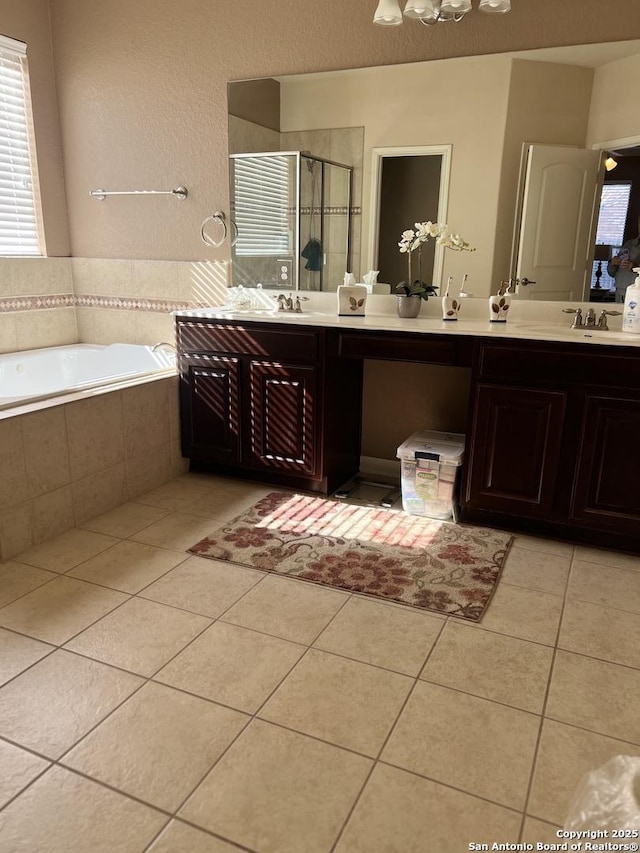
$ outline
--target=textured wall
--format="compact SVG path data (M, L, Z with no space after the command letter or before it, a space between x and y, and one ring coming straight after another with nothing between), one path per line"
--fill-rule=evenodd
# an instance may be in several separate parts
M371 22L376 0L265 0L257 5L221 0L99 0L50 0L55 63L63 136L72 251L77 256L182 259L228 257L228 249L209 250L200 242L198 228L204 216L221 207L228 209L226 84L228 80L351 67L380 65L544 46L621 40L640 36L640 7L637 0L617 0L615 15L603 15L601 0L513 0L513 11L505 16L484 16L476 11L465 23L428 28L408 22L397 28L375 28ZM89 189L102 186L118 188L168 188L180 182L188 186L191 196L185 204L170 199L115 199L100 203L88 198Z

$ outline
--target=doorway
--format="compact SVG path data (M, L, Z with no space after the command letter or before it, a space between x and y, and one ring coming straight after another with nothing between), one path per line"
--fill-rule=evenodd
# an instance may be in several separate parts
M441 146L417 146L398 148L373 148L370 243L371 266L379 271L378 279L391 285L392 290L397 283L407 278L406 256L399 252L398 243L404 230L414 229L416 221L446 222L451 149L451 145ZM422 260L422 281L440 287L445 251L432 240L425 244Z

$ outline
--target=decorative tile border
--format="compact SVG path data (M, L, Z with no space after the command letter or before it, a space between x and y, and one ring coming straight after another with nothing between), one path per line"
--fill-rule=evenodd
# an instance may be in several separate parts
M74 303L78 307L100 308L114 310L147 311L163 313L190 308L198 307L197 303L185 301L169 300L151 298L139 299L132 297L115 297L89 294L77 296Z
M114 297L97 295L50 294L49 295L27 296L0 298L0 313L18 312L36 310L42 310L69 307L85 307L117 310L142 311L164 313L189 308L199 307L198 303L193 302L148 298L142 299L123 297Z
M62 294L53 294L0 298L0 313L25 311L30 310L39 310L66 307L74 307L76 304L76 298L74 294L68 293Z

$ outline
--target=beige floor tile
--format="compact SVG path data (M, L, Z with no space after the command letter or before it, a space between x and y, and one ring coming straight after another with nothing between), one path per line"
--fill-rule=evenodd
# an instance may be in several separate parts
M236 566L225 562L192 556L154 583L142 591L141 597L201 614L215 619L227 609L258 582L264 579L264 573Z
M241 514L263 497L274 491L273 487L267 486L263 487L254 485L253 487L246 487L236 492L214 489L189 501L184 504L183 511L190 514L206 517L221 523Z
M578 600L633 612L640 613L640 571L633 571L592 563L574 560L567 594L569 599Z
M514 547L529 549L549 554L553 554L563 556L571 556L574 550L574 546L569 543L558 541L551 539L542 538L521 534L517 534L514 543Z
M615 609L577 601L568 601L564 611L558 647L567 650L625 665L640 668L640 615Z
M64 764L150 804L174 812L199 783L249 719L243 714L159 684L148 683L93 731L64 758Z
M223 617L224 621L304 644L311 644L348 598L348 594L292 578L283 578L266 575L260 583L228 611Z
M431 853L456 853L469 849L469 842L489 843L517 841L521 817L515 812L403 771L383 765L377 765L354 811L336 848L336 853Z
M80 529L74 528L51 540L28 550L18 555L15 559L20 562L52 571L63 573L74 567L80 563L116 544L119 539L115 537Z
M68 648L96 659L148 677L152 675L190 642L211 623L204 617L141 599L131 599L120 608L85 631L68 644Z
M382 754L382 760L515 809L521 809L524 805L540 723L539 717L522 711L435 685L422 682L417 684Z
M212 523L210 519L179 513L172 513L163 519L131 536L131 540L181 551L185 551L212 532Z
M552 845L560 843L564 840L558 837L557 832L561 827L530 817L526 817L521 840L525 843L533 844L535 850L535 845L539 843Z
M51 758L58 758L140 686L142 680L135 676L59 649L0 689L0 735Z
M125 538L158 521L169 514L169 510L133 502L128 502L86 521L81 525L84 529L114 537Z
M113 547L81 564L66 574L70 577L74 577L132 594L138 592L187 558L183 552L174 551L130 541L122 541Z
M54 647L25 636L0 628L0 686L26 669L52 651Z
M372 763L367 759L261 721L254 721L225 754L180 812L181 817L254 850L275 853L324 853L329 851L365 780Z
M391 728L413 683L408 677L312 649L286 679L260 712L261 717L322 739L372 756L376 756Z
M639 747L557 722L545 720L543 727L531 794L527 810L530 815L554 824L564 825L573 797L585 774L598 769L610 759L618 755L640 756Z
M486 631L480 631L458 622L450 621L445 628L421 675L422 679L535 713L541 714L554 651L549 647Z
M640 671L558 650L556 656L547 707L545 713L548 717L640 745L640 717L637 706L640 695Z
M0 775L0 809L15 796L49 766L49 762L8 743L0 739L0 767L2 771ZM3 841L0 837L0 847Z
M90 849L92 853L132 853L143 850L168 820L165 815L62 768L54 767L49 770L0 814L0 834L4 850L15 853L86 853Z
M136 498L136 502L169 510L173 512L183 512L187 506L198 498L204 495L212 489L211 483L206 480L202 481L197 479L180 477L173 480Z
M126 600L127 596L122 593L104 588L69 577L59 576L55 580L31 592L0 610L0 625L59 646Z
M58 575L40 569L16 562L8 561L0 564L0 608L31 591L54 579Z
M500 582L557 595L564 595L565 588L571 562L570 554L562 555L557 555L516 546L510 550L503 570Z
M173 820L148 850L148 853L238 853L239 847L229 844L202 831L194 828L177 820Z
M416 677L443 626L443 621L416 610L404 607L391 607L385 603L352 597L315 642L314 647Z
M158 673L156 680L250 713L255 712L304 653L305 647L234 626L218 622L206 631L193 643Z
M558 627L562 610L562 597L534 590L525 589L500 583L480 624L482 628L522 639L549 645L555 645Z
M574 555L576 560L595 563L603 565L625 569L632 569L640 572L640 555L636 554L629 554L611 550L591 548L583 546L576 546Z

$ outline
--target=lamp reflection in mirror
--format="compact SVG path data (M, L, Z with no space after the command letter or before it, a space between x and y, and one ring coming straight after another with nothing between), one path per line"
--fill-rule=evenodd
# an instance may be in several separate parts
M407 0L403 13L400 6L399 0L380 0L374 16L374 23L385 26L397 26L403 23L403 15L408 18L417 19L422 23L428 25L451 20L458 22L462 20L466 14L472 10L472 0ZM511 5L509 0L480 0L478 7L480 11L491 13L504 13L510 11Z
M605 168L607 171L611 171L617 167L618 163L610 153L604 161Z

